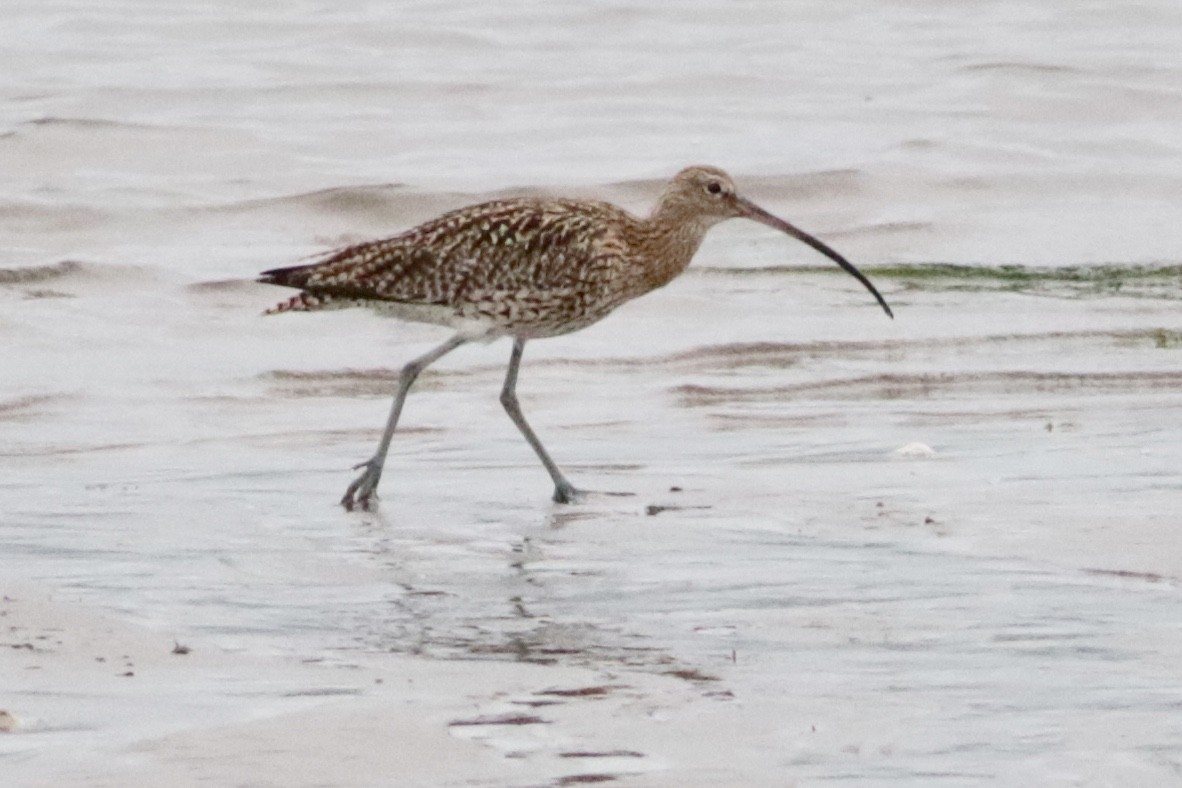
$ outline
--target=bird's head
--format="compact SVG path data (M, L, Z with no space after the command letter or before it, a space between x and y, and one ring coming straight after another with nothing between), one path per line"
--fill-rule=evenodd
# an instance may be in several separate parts
M710 226L720 221L744 216L735 184L731 177L719 168L700 165L685 168L671 180L661 198L657 210L673 214L684 221L695 221Z
M681 170L669 183L653 214L653 219L695 228L701 234L718 222L732 218L747 218L786 233L830 258L860 282L872 293L887 315L893 317L890 307L874 286L855 266L834 250L816 238L768 212L739 194L732 178L722 170L712 166L698 165Z

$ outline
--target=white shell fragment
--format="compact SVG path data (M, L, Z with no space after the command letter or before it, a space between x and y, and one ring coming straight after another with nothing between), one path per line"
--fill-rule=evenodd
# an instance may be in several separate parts
M932 458L937 456L937 452L927 445L921 442L911 442L894 450L893 455L901 458L918 459Z

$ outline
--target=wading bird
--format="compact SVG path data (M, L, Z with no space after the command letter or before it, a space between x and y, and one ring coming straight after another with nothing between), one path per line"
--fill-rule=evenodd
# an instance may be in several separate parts
M407 393L422 370L464 343L512 336L513 347L499 400L554 481L553 501L567 504L579 494L553 461L523 415L516 394L518 372L526 341L570 333L600 321L621 304L669 283L686 269L708 230L725 219L747 218L784 232L829 257L866 287L893 318L886 300L856 267L828 246L738 194L732 178L715 167L695 166L682 170L670 181L650 215L642 219L604 201L530 198L491 201L452 211L393 237L356 244L331 253L317 263L264 271L259 282L298 288L301 292L272 308L268 313L366 306L403 319L449 326L457 332L449 340L405 365L382 437L373 456L354 468L363 472L349 485L340 503L347 509L371 508Z

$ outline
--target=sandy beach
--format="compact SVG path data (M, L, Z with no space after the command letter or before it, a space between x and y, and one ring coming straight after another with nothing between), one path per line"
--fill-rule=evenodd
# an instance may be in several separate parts
M1177 221L1182 182L1182 12L1169 2L1073 8L1018 1L942 9L914 3L609 5L309 4L247 10L221 0L185 9L120 0L100 6L17 2L4 12L11 39L0 65L0 567L0 784L18 786L571 786L925 785L1166 786L1182 784L1182 365L1182 224ZM694 161L725 166L755 201L829 242L868 273L896 311L889 321L860 286L807 248L749 222L720 225L684 277L580 333L529 344L518 387L526 413L574 484L596 493L573 507L549 503L550 482L497 403L509 343L462 348L421 377L388 461L379 512L347 514L335 503L378 437L401 364L445 339L447 331L354 311L262 317L287 291L254 283L254 275L354 240L391 234L452 207L503 194L595 195L644 213L672 173Z

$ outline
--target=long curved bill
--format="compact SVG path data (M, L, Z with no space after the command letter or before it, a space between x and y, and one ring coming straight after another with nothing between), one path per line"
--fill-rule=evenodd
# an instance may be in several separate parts
M736 197L737 204L746 217L788 234L828 257L856 279L871 292L889 317L893 318L893 312L884 298L864 274L840 254L813 236L799 229L742 197Z

